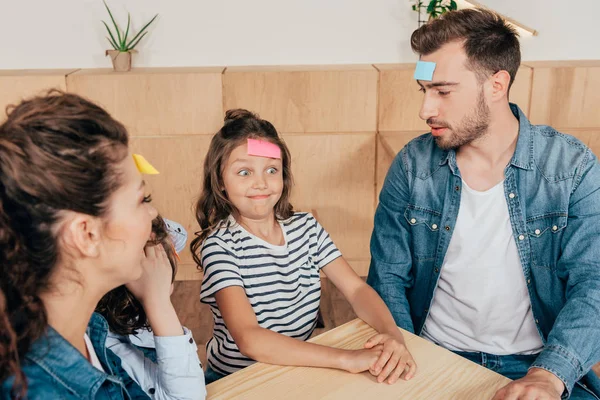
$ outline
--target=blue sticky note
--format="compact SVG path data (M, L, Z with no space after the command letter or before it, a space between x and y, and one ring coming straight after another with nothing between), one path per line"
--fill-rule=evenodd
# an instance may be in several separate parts
M417 61L416 68L414 74L414 80L433 81L433 74L436 67L436 63L434 62L421 61Z

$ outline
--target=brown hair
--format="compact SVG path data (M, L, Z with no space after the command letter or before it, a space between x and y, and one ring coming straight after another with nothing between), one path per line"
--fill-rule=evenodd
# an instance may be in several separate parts
M122 285L105 294L96 307L96 312L100 313L107 321L111 331L124 336L131 334L136 334L138 329L147 328L150 326L145 312L141 304L126 287ZM168 233L165 222L161 216L157 216L152 222L152 230L153 236L146 245L151 246L160 245L164 248L172 268L172 282L174 281L178 266L176 253L173 245Z
M224 185L222 173L231 152L249 138L265 140L278 146L281 150L282 163L283 187L282 195L274 207L275 217L280 220L285 220L293 215L293 208L290 202L291 189L293 184L291 169L291 155L284 141L278 134L274 126L268 121L261 119L258 115L243 109L233 109L226 112L225 123L212 139L204 163L203 189L195 208L196 218L200 227L200 231L195 232L195 237L192 241L190 246L193 258L200 270L202 268L200 248L204 240L215 228L231 214L235 216L238 212L222 190Z
M125 128L103 109L82 97L53 90L42 96L36 97L7 108L7 118L0 127L0 383L10 376L15 376L11 397L24 397L27 389L27 380L21 368L21 361L34 341L44 333L47 327L47 314L39 294L49 288L49 279L60 258L59 234L55 228L63 209L99 217L106 215L109 197L120 187L121 181L117 166L128 154L128 137Z
M516 30L509 25L498 15L492 11L476 8L448 12L416 29L411 36L411 44L413 51L421 55L427 55L433 53L449 42L458 41L463 41L463 46L469 61L467 67L476 73L481 82L490 75L502 70L507 71L511 77L509 89L514 80L521 61L520 46Z

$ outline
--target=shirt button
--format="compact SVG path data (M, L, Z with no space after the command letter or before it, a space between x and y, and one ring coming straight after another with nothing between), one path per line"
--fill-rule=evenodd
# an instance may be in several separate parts
M417 222L415 218L413 218L410 220L411 224L415 224Z
M150 394L155 394L155 388L150 388L149 391Z
M524 235L520 235L519 234L518 239L522 241L523 239L524 241L525 237Z
M193 340L191 337L189 340L190 345L192 342L193 344Z
M529 280L528 278L527 283L530 284L531 282L530 278Z
M539 235L541 233L540 229L536 229L535 232L536 235Z
M450 226L445 226L445 230L448 231L450 231Z
M433 224L432 227L433 230L437 230L438 227L437 224Z
M537 319L535 320L536 324L539 324L539 320Z
M436 274L439 273L439 268L435 268L435 272Z
M510 193L509 196L510 200L511 199L515 198L515 194L514 193Z
M457 184L457 186L455 186L455 190L458 191L460 190L460 188Z
M552 228L553 231L557 231L558 229L558 228L555 224Z

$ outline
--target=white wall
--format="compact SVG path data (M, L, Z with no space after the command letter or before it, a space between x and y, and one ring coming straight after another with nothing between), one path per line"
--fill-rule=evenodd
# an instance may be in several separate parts
M139 53L134 61L136 66L212 66L237 65L390 63L415 61L408 42L411 32L417 27L416 17L407 0L119 0L107 0L124 29L127 9L132 13L134 27L139 28L156 13L160 14L150 33L138 47ZM110 61L103 53L109 47L101 20L109 21L101 0L0 0L0 69L79 68L110 67ZM540 31L539 36L522 38L524 60L600 59L600 47L595 43L600 34L600 0L580 0L573 2L558 0L480 0L486 5Z

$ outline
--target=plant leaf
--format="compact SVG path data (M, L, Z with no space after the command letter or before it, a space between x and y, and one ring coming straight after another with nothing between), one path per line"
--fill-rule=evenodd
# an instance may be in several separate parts
M126 44L129 31L130 27L130 13L128 13L128 17L127 26L122 42L122 45L125 46Z
M107 24L103 21L102 22L106 28L110 36L111 40L108 41L110 41L112 46L117 50L120 48L117 45L113 35Z
M135 46L136 45L132 46L131 45L142 33L146 34L144 32L153 21L157 18L158 14L156 14L137 34L127 45L126 48L129 50L134 48ZM137 43L140 41L138 40L139 41L135 42L137 46Z
M119 50L115 45L112 40L108 37L106 37L110 44L114 49L115 50Z
M437 0L431 0L427 8L427 13L431 14L435 12L435 8L437 7Z
M148 32L144 32L139 38L133 45L127 47L127 50L133 50L141 40Z
M119 43L121 43L121 39L120 30L105 0L103 0L103 2L107 10L114 25L117 33Z

